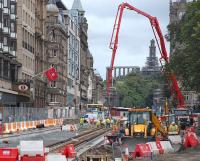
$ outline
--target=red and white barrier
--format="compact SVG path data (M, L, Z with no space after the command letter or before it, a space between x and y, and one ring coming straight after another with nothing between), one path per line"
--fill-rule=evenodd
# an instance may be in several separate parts
M20 155L22 156L26 155L30 156L34 156L39 155L44 156L44 145L42 140L40 141L20 141L19 152L20 150Z
M184 137L183 138L183 145L185 148L194 147L198 146L200 144L200 140L198 136L197 136L195 132L192 131L194 130L187 130L185 133Z
M139 157L152 157L150 156L155 155L169 153L174 152L174 149L171 144L170 141L162 141L158 140L155 142L149 142L145 144L138 144L136 145L135 150L132 154L133 159L134 158Z
M157 148L156 142L149 142L145 144L148 144L150 148L153 155L157 155L160 154L159 151L158 146Z
M18 149L19 148L0 148L0 161L15 161L19 160Z
M170 153L174 152L174 149L171 144L170 141L160 141L160 143L164 153Z
M136 144L135 150L132 154L133 159L134 158L139 157L148 157L152 155L151 146L150 148L149 144Z
M20 144L19 149L21 158L20 161L45 161L45 151L43 141L20 141Z

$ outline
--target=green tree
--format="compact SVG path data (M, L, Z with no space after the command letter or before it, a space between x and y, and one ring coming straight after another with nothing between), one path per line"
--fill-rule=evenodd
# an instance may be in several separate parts
M117 90L120 94L122 97L122 106L128 107L132 107L136 106L137 107L141 107L152 106L153 90L157 88L162 88L163 82L163 78L162 78L159 76L146 76L139 74L132 73L119 81L117 81L116 86Z
M183 86L187 89L192 89L198 91L196 92L200 92L200 71L199 73L200 65L200 0L198 0L194 2L188 3L187 10L181 21L177 24L172 24L169 26L170 34L175 36L175 38L171 43L175 45L175 44L179 44L178 45L175 49L176 49L170 60L170 64L174 71L177 75Z

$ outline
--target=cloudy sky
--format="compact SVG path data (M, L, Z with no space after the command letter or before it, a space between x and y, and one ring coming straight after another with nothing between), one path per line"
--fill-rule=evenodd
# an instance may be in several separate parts
M94 66L105 80L106 66L109 66L112 52L109 48L110 39L117 9L118 5L124 0L81 0L83 8L86 12L86 16L88 21L89 27L89 46L90 50L93 55L94 59ZM146 58L149 53L149 44L151 39L154 38L150 24L148 19L131 11L126 10L124 16L120 33L119 41L119 45L115 61L115 66L119 65L123 66L127 65L134 66L139 66L141 67L145 65ZM167 27L169 20L169 0L127 0L125 1L144 11L158 18L163 34L167 34ZM69 10L70 9L74 0L63 0ZM158 49L157 51L157 56L159 56Z

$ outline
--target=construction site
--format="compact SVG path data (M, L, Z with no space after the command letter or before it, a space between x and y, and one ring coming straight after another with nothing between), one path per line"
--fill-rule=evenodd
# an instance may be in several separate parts
M40 102L44 96L45 108L40 108L22 107L18 108L13 105L6 108L0 101L0 131L1 135L0 140L0 161L189 161L200 161L200 108L198 104L188 106L189 94L183 89L184 83L176 73L171 64L171 57L172 51L168 54L166 39L170 36L164 34L163 29L159 23L163 21L156 18L160 15L152 15L143 10L131 3L123 2L118 5L116 16L112 15L112 19L114 23L109 47L112 54L110 58L110 65L106 67L106 80L104 81L98 73L95 74L93 67L93 57L89 50L88 37L87 33L88 27L87 20L80 0L75 0L70 11L61 0L45 0L39 9L47 10L40 18L45 23L41 26L45 30L43 37L39 33L35 34L36 38L40 38L44 45L42 49L45 53L38 55L40 61L36 61L39 73L33 76L34 80L32 86L38 86L32 90L32 99L35 99L34 93L40 100L35 103L42 104ZM148 20L152 33L154 37L150 40L149 55L146 59L146 63L144 67L129 65L123 62L125 66L121 65L116 65L119 56L118 49L120 45L122 27L126 20L125 13L135 14ZM174 14L177 4L181 5L181 9L185 9L181 3L189 3L189 10L192 5L200 5L199 1L188 2L184 0L174 2L170 1L170 14ZM22 93L30 87L22 84L19 89ZM4 15L7 11L5 8L8 2L4 0ZM152 79L162 80L160 84ZM155 55L158 48L159 58ZM130 86L135 85L136 90ZM179 15L181 19L185 15ZM7 68L2 66L5 72ZM38 47L43 44L37 43ZM0 100L4 98L1 94ZM8 22L4 20L4 25ZM193 34L193 37L199 34ZM42 84L45 88L43 91ZM179 44L174 46L182 46ZM4 37L4 44L6 40Z

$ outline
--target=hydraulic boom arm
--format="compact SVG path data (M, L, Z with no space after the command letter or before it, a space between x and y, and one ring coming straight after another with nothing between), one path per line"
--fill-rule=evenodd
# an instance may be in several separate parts
M132 10L144 16L149 19L151 25L157 42L160 52L161 56L160 61L162 66L162 62L163 60L168 68L169 61L169 60L162 32L161 31L159 23L156 17L152 17L152 16L134 7L127 3L123 3L119 5L118 10L116 17L112 35L110 45L111 50L112 48L112 55L110 67L108 71L107 80L107 94L109 97L110 93L110 87L112 80L112 72L114 65L115 58L118 46L119 34L120 29L123 15L124 9ZM180 90L176 77L169 68L167 70L166 72L168 73L167 76L171 83L171 90L172 94L175 94L178 101L178 107L184 107L184 98ZM158 42L157 36L159 37L159 41Z

